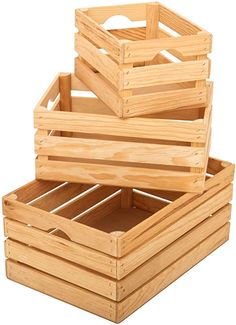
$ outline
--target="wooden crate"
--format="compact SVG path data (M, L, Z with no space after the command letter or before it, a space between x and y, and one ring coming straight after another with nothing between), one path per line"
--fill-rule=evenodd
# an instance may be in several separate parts
M97 98L93 97L91 92L84 95L83 91L89 91L74 75L66 74L60 74L55 79L35 109L35 128L38 129L35 140L38 157L36 161L37 179L57 181L63 181L109 185L125 187L138 187L167 190L201 193L204 189L206 168L210 143L211 121L212 83L208 83L207 89L208 97L207 105L203 107L189 107L182 109L123 120L119 118L104 104ZM75 92L79 92L79 96Z
M76 26L79 30L75 36L75 50L79 53L80 57L76 59L75 74L101 99L120 117L126 118L169 110L174 110L182 106L197 105L205 105L207 100L206 80L210 74L210 62L207 55L211 52L212 44L212 35L198 26L159 3L142 3L137 4L81 9L76 10ZM118 15L130 19L129 28L124 28L125 22L122 23L123 28L109 30L103 24ZM143 27L131 27L137 24Z
M4 219L6 242L5 249L7 260L7 274L8 278L116 322L120 322L222 244L228 239L231 208L230 203L232 196L232 183L235 169L232 164L210 158L208 166L208 179L206 183L206 190L202 195L169 191L122 188L99 185L93 185L44 181L34 181L7 195L3 200Z

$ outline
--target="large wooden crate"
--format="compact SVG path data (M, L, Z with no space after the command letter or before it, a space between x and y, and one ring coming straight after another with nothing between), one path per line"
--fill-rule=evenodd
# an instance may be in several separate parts
M36 161L37 179L59 181L63 181L110 185L125 187L138 187L200 193L204 190L205 178L210 142L212 93L212 84L208 82L207 89L208 98L206 107L188 107L170 112L166 112L123 120L119 118L104 104L97 98L92 97L91 91L84 95L83 91L89 91L74 75L66 74L60 74L56 78L35 109L35 126L38 130L36 134L36 152L38 156ZM79 95L74 92L79 91Z
M120 322L143 304L162 290L227 240L229 233L229 222L231 209L232 187L234 168L232 164L210 158L208 166L208 179L206 183L206 190L202 195L195 194L135 188L123 188L95 185L41 181L34 181L7 195L3 201L4 220L6 241L5 249L7 260L7 275L10 279L94 313L115 322Z
M206 80L210 74L210 62L207 56L211 51L212 43L212 35L205 30L159 3L136 4L82 9L76 10L76 25L80 32L75 34L75 49L80 55L75 64L75 74L101 99L120 117L124 118L159 112L166 110L174 110L182 106L205 104L207 99ZM126 17L136 25L139 20L142 27L124 28L125 22L120 29L107 30L103 23L117 15Z

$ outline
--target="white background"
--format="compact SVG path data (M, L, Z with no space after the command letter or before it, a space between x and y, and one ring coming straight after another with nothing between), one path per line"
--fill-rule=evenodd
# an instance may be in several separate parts
M41 1L23 0L17 1L7 0L0 3L0 56L1 99L0 118L1 163L0 174L0 195L6 194L34 178L33 123L33 108L57 72L72 71L75 54L73 50L74 20L74 9L87 6L121 4L141 1L122 0L110 1L55 0ZM236 272L235 256L236 242L236 219L233 212L232 219L231 241L217 251L149 302L122 323L126 325L149 323L154 324L215 324L236 325L236 282L235 278ZM211 156L236 163L235 135L236 123L235 105L236 45L235 33L236 29L235 1L227 0L223 1L195 0L188 1L174 0L165 0L164 3L214 34L214 43L212 57L212 78L215 82L212 147ZM98 325L108 323L108 321L5 279L4 273L3 232L1 226L0 275L0 322L32 324L80 324L92 322Z

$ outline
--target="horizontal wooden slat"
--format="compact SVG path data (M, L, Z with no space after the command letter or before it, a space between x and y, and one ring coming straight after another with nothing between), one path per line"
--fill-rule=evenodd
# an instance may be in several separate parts
M125 273L121 272L129 266L122 266L122 259L118 261L118 273L118 278L125 277L119 281L118 285L118 289L119 298L122 299L141 286L167 267L209 236L229 222L231 210L231 208L228 204L227 206L217 212L212 216L207 218L207 219L170 245L154 256L135 270L124 277L125 274L130 271L126 271ZM126 289L123 293L120 289L122 287Z
M115 112L117 116L122 117L122 109L123 103L121 98L113 88L104 80L96 73L95 73L85 64L78 58L76 58L75 61L75 72L76 76L86 84L88 88L96 94L111 110Z
M193 105L197 103L204 105L206 102L206 89L189 88L191 89L183 89L168 91L144 94L145 95L134 95L125 99L124 110L123 117L127 118L144 115L163 112L167 110L175 110L181 107L185 107Z
M192 147L164 145L130 142L89 139L70 138L62 137L55 137L47 136L49 137L38 136L36 139L36 153L40 155L63 157L67 157L89 159L96 159L116 161L158 164L192 167L204 167L204 160L205 148L194 148Z
M55 213L68 219L71 219L77 216L93 206L97 204L101 201L107 198L119 190L120 189L115 187L99 186L86 193L83 194L76 199L60 208Z
M177 63L172 63L161 65L154 65L124 70L124 81L123 85L124 89L128 89L158 85L175 83L191 81L202 80L208 78L209 73L208 68L208 60L203 60L201 61L193 61Z
M71 111L74 112L81 113L83 112L95 114L100 114L111 115L113 114L111 110L100 100L98 98L88 97L84 97L80 96L82 97L72 97L72 106Z
M118 38L118 39L136 41L139 40L144 40L146 37L146 27L139 27L137 28L132 28L109 30L109 32Z
M126 187L139 187L148 188L169 189L171 185L172 190L200 193L203 191L202 182L204 175L189 172L185 172L153 169L133 167L114 166L108 165L73 162L57 161L40 161L36 160L37 174L37 179L52 179L65 180L72 182L96 183L108 185L112 185Z
M50 211L58 207L68 201L90 188L90 186L89 185L79 184L68 183L40 198L34 201L31 205L38 208L42 209L46 211Z
M19 263L17 263L11 260L7 260L7 277L12 280L39 291L83 309L84 309L108 319L114 321L116 320L116 303L106 298L67 282Z
M13 194L17 197L17 200L23 203L28 203L32 201L50 191L63 184L62 182L48 181L43 181L35 180L31 182L6 195L3 199Z
M100 52L98 48L97 48L90 42L84 37L81 34L77 33L75 35L75 49L86 62L87 62L94 68L98 71L105 77L115 86L119 89L119 80L121 71L120 70L117 64L106 55Z
M34 122L35 128L42 129L52 129L62 131L76 132L117 136L140 138L163 140L167 140L202 143L206 141L206 128L201 121L195 121L191 122L168 120L163 119L159 120L148 118L135 118L122 120L115 116L111 116L81 113L79 114L71 112L35 112L34 116L35 118Z
M76 19L76 28L77 26L82 34L83 34L89 39L101 48L102 48L108 51L111 56L118 61L120 61L120 44L117 38L104 29L102 26L100 26L93 20L88 16L86 15L86 11L83 12L79 10L76 10L76 15L75 13Z
M229 225L226 225L218 231L209 237L190 251L185 255L175 262L168 267L147 283L141 287L126 299L125 299L120 303L118 305L118 315L117 321L120 322L137 309L147 301L164 289L183 274L219 247L229 239Z
M44 231L34 228L13 220L5 218L4 223L5 236L17 241L31 246L41 250L58 256L66 260L76 263L93 270L109 276L116 279L116 259L110 256L104 254L98 251L62 238L48 233Z
M106 297L112 300L116 300L116 281L90 271L78 265L76 265L57 257L50 254L47 254L42 251L36 249L22 244L9 239L7 239L5 245L6 257L27 265L44 272L76 285L94 292Z
M164 38L156 40L144 40L132 42L128 42L123 44L125 56L124 59L124 63L128 63L141 62L151 60L160 52L163 50L167 50L178 49L183 56L206 55L211 51L211 35L202 33L202 34L188 36L184 36L172 38Z
M7 198L4 202L4 215L9 218L23 223L31 225L42 230L58 229L65 233L72 241L82 244L113 256L116 256L116 238L115 238L108 234L81 224L77 223L55 214L44 211L34 207L28 206L11 198Z

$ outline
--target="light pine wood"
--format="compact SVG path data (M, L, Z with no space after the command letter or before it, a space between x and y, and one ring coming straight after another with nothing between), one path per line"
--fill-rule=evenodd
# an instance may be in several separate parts
M202 121L195 121L191 123L183 121L180 129L180 122L175 120L166 120L162 119L158 120L145 118L135 118L124 120L122 120L114 116L110 116L95 114L92 115L84 113L78 114L70 112L35 112L35 127L41 129L50 129L73 132L89 133L116 136L130 137L163 140L198 142L204 142L206 139L206 135L205 128L201 122Z
M58 157L62 156L74 158L94 159L129 162L144 163L191 167L196 166L204 167L205 163L205 148L192 148L188 146L176 146L129 142L106 140L86 139L45 136L47 137L37 136L35 144L36 148L36 153L39 155L57 156Z
M200 89L202 90L192 88L188 89L181 89L169 91L162 91L139 95L134 95L127 98L124 107L124 114L126 118L156 113L173 110L171 113L175 113L178 108L186 106L187 107L193 105L197 102L201 105L205 105L206 101L206 89Z
M9 238L23 243L34 247L40 250L57 256L85 267L101 273L110 277L116 278L116 259L110 256L104 254L96 250L93 250L83 245L80 245L71 241L58 236L53 235L41 230L34 228L13 220L5 218L4 223L5 236Z
M121 322L123 320L149 300L164 289L174 281L215 250L223 244L229 239L229 225L226 225L221 229L204 241L197 246L185 255L170 266L168 267L159 274L145 285L140 288L127 298L118 304L117 315L117 322Z
M203 34L199 34L195 35L185 36L173 38L160 38L157 43L155 40L144 40L132 42L128 42L125 46L125 52L124 63L130 63L146 61L151 60L160 52L164 50L169 50L178 49L182 54L184 56L207 55L211 50L211 36Z
M47 231L51 229L59 229L67 235L72 241L82 244L100 251L111 255L116 256L116 239L110 235L89 227L67 219L58 215L47 212L34 207L28 206L22 203L10 198L6 198L4 206L4 215L8 218L27 224L29 224L36 228Z
M183 216L178 219L172 220L172 223L167 224L167 220L160 221L157 226L156 234L154 238L150 239L141 246L140 245L138 249L134 250L129 254L122 258L121 264L124 269L124 274L126 275L130 272L135 269L139 266L149 258L166 247L172 243L178 238L196 226L218 210L225 206L232 198L232 188L228 187L218 193L210 199L187 214ZM125 234L118 240L122 240ZM126 253L123 251L121 257Z
M116 300L116 282L113 280L102 276L97 273L87 270L83 268L78 265L73 264L60 258L47 254L36 249L16 242L8 239L5 246L6 257L12 259L29 266L71 283L99 294L112 300Z
M6 264L7 270L7 277L12 280L52 296L59 299L70 303L80 308L87 310L103 317L118 323L127 317L144 303L157 294L175 280L229 239L229 225L226 225L202 242L164 270L121 302L112 302L111 300L96 294L37 270L8 259Z
M92 90L120 117L126 118L150 113L156 108L156 111L161 110L175 109L177 99L166 103L163 107L161 98L148 99L143 98L143 102L136 98L137 112L134 104L131 114L127 104L127 99L135 97L135 89L140 87L145 88L156 84L161 85L167 84L172 85L172 91L176 90L173 84L178 83L180 87L179 93L175 97L197 104L200 97L203 104L206 97L183 92L181 94L182 83L186 82L193 91L206 88L206 81L210 73L210 61L206 56L211 52L212 44L212 35L182 16L160 4L161 3L150 3L114 6L76 10L76 25L83 37L76 33L75 50L81 54L80 61L87 60L84 64L90 73L90 77L79 69L79 64L76 60L75 73L90 89L95 83L92 76L96 77L96 86ZM118 15L123 15L132 21L143 20L147 23L144 27L106 30L102 24ZM121 101L119 109L115 109L114 103L106 94L107 89L115 98L115 92ZM172 62L160 52L167 51L181 62ZM165 31L165 26L172 29L174 33ZM145 103L152 103L152 109L146 107ZM158 95L164 95L166 99L168 94L161 91ZM201 61L205 62L204 68L201 65ZM100 77L95 70L101 72ZM153 94L147 91L147 96ZM105 49L107 53L99 49ZM160 23L164 25L162 29Z
M97 48L82 35L76 32L75 37L75 47L78 52L82 58L98 71L108 80L115 86L119 89L119 75L121 72L117 64L106 55L102 54Z
M216 177L211 178L206 181L206 192L199 196L195 194L188 193L183 195L172 203L156 213L146 220L142 222L142 225L137 225L124 234L119 240L118 244L119 244L120 256L124 255L130 252L154 236L158 232L156 231L161 231L160 227L160 223L156 224L159 220L163 220L163 226L162 230L166 228L166 222L170 224L175 220L178 220L179 217L184 215L198 206L210 198L225 187L233 181L234 175L234 165L229 165L222 170L218 172ZM182 208L181 206L184 204Z
M75 306L86 310L108 319L114 321L116 320L116 303L108 299L94 293L90 291L86 290L62 280L24 265L7 259L7 277L12 280L19 283L23 284L26 286L71 304Z
M139 3L141 4L135 3L137 4L130 4L111 6L102 6L90 8L87 9L86 12L89 17L93 19L98 23L101 24L105 23L106 20L115 15L120 15L128 17L131 21L134 21L145 20L146 8L146 4L144 3Z
M196 193L201 193L204 176L198 173L195 173L146 168L130 167L116 166L101 164L95 164L78 162L62 161L55 161L51 160L46 162L36 161L37 179L50 180L57 179L61 181L93 183L97 183L107 185L112 185L124 187L139 187L157 189L164 189L168 190L171 187L173 191L188 191Z
M117 292L119 301L126 297L135 290L158 274L171 264L196 246L200 242L201 242L220 228L229 222L231 211L231 207L227 205L212 216L207 218L206 220L180 238L157 254L150 259L132 272L130 273L126 268L122 266L122 260L118 260L118 270L120 271L117 277L122 279L118 282L118 288ZM127 272L122 273L123 269ZM124 277L125 273L127 275Z
M112 56L114 58L119 61L120 59L120 44L118 40L113 35L106 31L103 27L99 25L87 15L86 16L86 11L82 12L81 10L76 10L76 27L78 27L81 33L84 35L93 42L108 51Z
M113 111L120 117L122 117L122 100L115 90L111 87L95 73L85 64L78 58L76 59L75 60L75 66L76 76L82 80L98 97L99 98L108 105L111 109Z
M190 81L206 79L208 76L208 60L203 60L201 61L193 61L178 63L173 63L165 64L158 66L158 65L146 67L142 67L130 69L124 71L124 83L123 85L124 89L135 88L157 85Z

